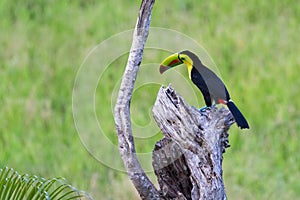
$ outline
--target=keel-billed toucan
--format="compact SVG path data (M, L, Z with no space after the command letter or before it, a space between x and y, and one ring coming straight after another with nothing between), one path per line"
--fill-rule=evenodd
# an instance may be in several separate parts
M215 73L205 66L202 63L198 57L193 53L187 50L174 54L168 57L161 63L160 68L160 73L164 73L167 70L171 68L184 63L187 66L189 77L195 85L199 88L203 95L205 102L208 107L212 106L212 103L219 103L227 105L229 109L233 115L238 126L242 129L249 128L247 121L243 115L234 103L230 98L230 96L226 87L222 81Z

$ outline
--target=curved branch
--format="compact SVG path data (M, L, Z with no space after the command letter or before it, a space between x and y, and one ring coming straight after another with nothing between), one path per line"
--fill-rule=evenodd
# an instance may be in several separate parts
M141 62L145 43L147 39L149 30L151 16L151 12L155 1L153 0L143 0L140 9L138 18L133 36L133 40L127 64L122 80L116 105L114 115L117 133L118 134L119 150L125 166L128 173L135 187L139 193L142 199L159 199L159 193L155 187L146 175L141 166L137 158L134 143L131 126L130 115L130 102L131 100L137 73Z

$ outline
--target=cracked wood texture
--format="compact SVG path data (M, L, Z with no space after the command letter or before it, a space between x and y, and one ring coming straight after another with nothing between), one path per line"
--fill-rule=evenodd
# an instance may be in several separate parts
M208 108L201 112L197 109L188 105L181 96L180 97L170 85L169 87L160 89L153 110L153 115L156 122L164 135L163 139L156 143L153 153L153 165L159 184L161 197L166 199L221 200L226 199L226 195L222 177L222 155L229 146L228 137L228 131L230 127L234 122L234 118L228 109L215 107Z
M118 141L120 154L124 163L126 169L131 180L137 190L139 194L142 199L160 199L158 191L153 184L146 175L141 166L137 158L134 143L131 126L130 115L130 103L135 82L137 73L141 62L144 48L148 35L151 17L151 14L154 3L154 0L143 0L140 9L135 29L133 36L133 40L129 55L128 61L124 72L118 96L114 114L116 128L118 136Z

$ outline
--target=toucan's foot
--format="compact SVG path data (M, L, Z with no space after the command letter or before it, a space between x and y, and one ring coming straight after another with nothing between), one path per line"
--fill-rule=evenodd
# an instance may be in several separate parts
M205 106L201 108L200 107L199 112L203 112L209 107Z

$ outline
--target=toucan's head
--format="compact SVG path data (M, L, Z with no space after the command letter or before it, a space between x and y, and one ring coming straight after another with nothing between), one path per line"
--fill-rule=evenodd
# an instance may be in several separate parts
M165 72L167 70L174 67L184 63L185 65L186 63L189 73L189 75L193 66L193 62L192 58L194 54L191 52L186 50L178 53L176 53L171 55L164 60L163 61L160 65L160 72L161 74Z

